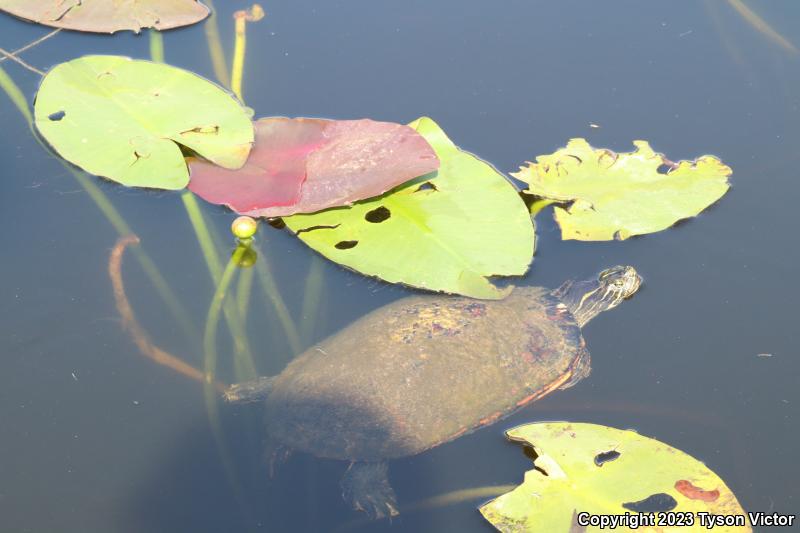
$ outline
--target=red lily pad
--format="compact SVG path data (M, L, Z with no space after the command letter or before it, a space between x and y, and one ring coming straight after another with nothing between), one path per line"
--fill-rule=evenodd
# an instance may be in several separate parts
M356 201L380 195L400 184L438 169L439 160L428 142L412 128L399 124L373 121L368 119L343 121L320 119L272 117L255 121L255 143L246 164L238 170L228 170L199 159L189 160L190 178L189 189L211 203L226 205L237 213L257 217L272 217L314 212L327 208L348 205Z

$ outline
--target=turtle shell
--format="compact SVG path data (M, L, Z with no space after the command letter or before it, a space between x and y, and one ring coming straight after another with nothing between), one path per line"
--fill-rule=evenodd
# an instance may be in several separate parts
M289 446L321 457L371 461L416 454L508 415L519 407L581 378L588 372L588 356L579 327L565 305L545 288L518 288L503 301L480 301L462 297L420 296L406 298L376 310L295 358L276 379L265 405L269 437Z

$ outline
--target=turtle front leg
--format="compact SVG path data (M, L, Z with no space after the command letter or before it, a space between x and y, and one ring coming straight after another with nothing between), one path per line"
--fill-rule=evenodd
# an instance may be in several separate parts
M267 436L265 444L264 459L268 468L270 478L274 478L279 467L283 465L287 461L293 451L284 445L275 441L268 435Z
M394 491L389 483L387 474L388 468L387 463L379 463L352 463L348 468L341 481L342 494L344 499L356 510L363 511L372 519L377 519L399 515Z

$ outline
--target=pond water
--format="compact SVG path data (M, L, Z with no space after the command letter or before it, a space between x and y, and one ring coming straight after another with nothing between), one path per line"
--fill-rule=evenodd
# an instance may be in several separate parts
M402 510L430 497L468 488L519 483L530 462L519 447L505 441L503 430L525 422L545 420L585 421L638 430L698 457L724 479L748 511L798 512L799 390L796 206L800 191L797 171L800 154L800 53L788 43L800 44L800 3L746 2L788 42L757 30L728 3L715 0L644 5L640 2L405 2L301 1L264 4L268 18L249 27L244 96L257 115L318 116L407 122L425 114L434 118L456 142L506 172L577 137L621 152L632 149L631 140L644 139L675 161L714 153L734 169L731 192L699 217L658 234L611 243L562 242L549 211L537 216L537 255L530 272L516 283L554 287L569 278L583 278L614 264L633 264L646 280L642 291L622 306L593 320L583 331L592 354L592 375L577 385L529 405L508 418L420 455L391 462L389 474ZM0 530L21 532L420 531L492 531L476 510L481 498L404 513L390 522L365 523L343 503L338 484L345 464L296 454L270 480L261 447L261 414L257 405L220 408L212 423L200 384L143 358L120 323L106 266L118 233L68 168L38 144L18 110L0 93L0 313ZM257 239L307 348L369 312L414 291L368 279L322 259L286 231L263 226ZM214 288L179 194L127 189L90 177L130 226L200 332ZM131 303L145 329L158 344L197 367L203 366L199 339L188 340L133 254L128 256L123 271ZM97 36L63 32L22 55L40 69L92 52L149 58L148 35ZM276 374L294 354L271 308L255 289L246 325L259 373ZM166 61L214 79L203 24L164 34ZM12 50L45 34L47 29L1 16L0 47ZM222 208L201 205L224 256L234 248L227 229L233 217ZM1 64L31 102L38 76L6 60ZM229 53L233 37L231 14L245 2L219 2L220 33ZM234 381L230 338L219 334L219 379Z

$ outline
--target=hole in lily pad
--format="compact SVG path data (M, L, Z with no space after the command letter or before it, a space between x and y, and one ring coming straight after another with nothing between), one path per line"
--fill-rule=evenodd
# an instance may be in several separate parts
M339 241L335 246L335 248L342 250L354 248L358 243L358 241Z
M434 191L438 190L435 185L430 182L425 182L418 187L415 192L417 192L427 190L434 190Z
M657 167L656 172L660 174L666 174L671 170L673 169L673 166L669 164L663 163Z
M673 509L677 506L677 502L671 495L664 493L657 493L637 502L632 502L621 504L624 508L634 512L649 513L666 512Z
M535 461L538 457L538 455L533 447L528 445L523 445L523 451L524 455L533 461Z
M538 455L533 447L528 445L523 445L523 454L534 462L534 470L535 470L546 476L550 476L544 469L539 466L535 464L535 461L538 457Z
M621 456L620 452L613 450L608 451L600 453L595 456L594 461L595 465L599 467L608 462L615 460Z
M382 206L370 211L365 215L365 219L369 222L374 223L379 223L385 221L391 217L391 211L387 208L383 206Z
M296 234L300 234L305 232L309 232L324 229L335 229L340 226L337 224L335 225L317 225L304 228L296 230Z
M273 218L267 219L267 223L272 227L278 229L282 229L286 227L286 225L282 218L277 217L279 218Z
M65 115L65 111L62 110L57 112L53 113L48 116L48 119L52 121L59 121L63 119Z

